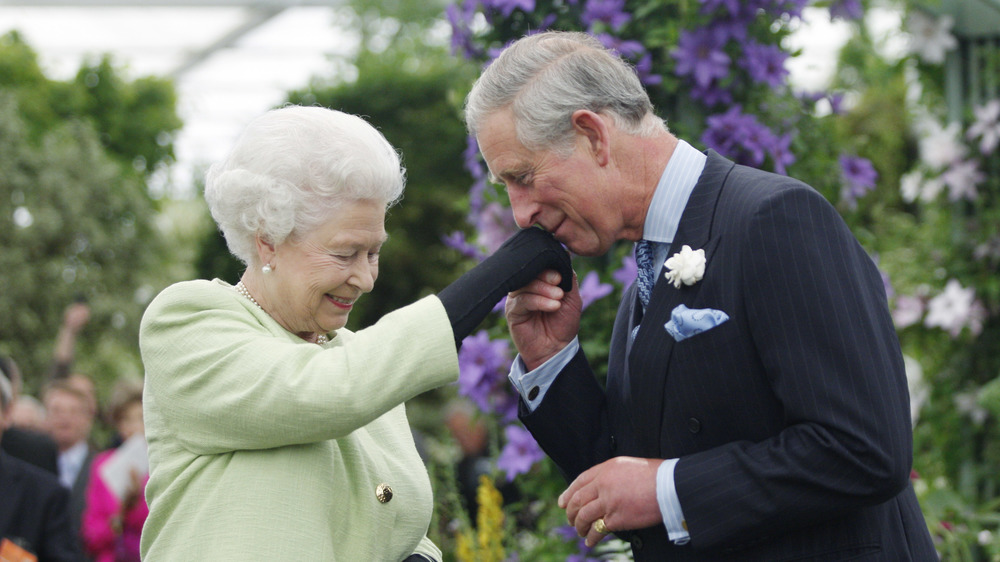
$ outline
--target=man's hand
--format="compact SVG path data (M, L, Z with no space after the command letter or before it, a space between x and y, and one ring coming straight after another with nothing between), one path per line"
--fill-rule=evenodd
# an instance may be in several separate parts
M559 286L562 277L555 270L547 270L523 288L510 293L505 306L505 312L512 339L528 371L536 368L569 344L578 333L582 306L577 279L574 272L571 292L565 292Z
M604 536L593 529L594 521L603 517L606 527L612 531L640 529L663 522L656 494L656 473L663 459L645 459L630 457L615 457L593 467L579 475L558 498L558 506L566 510L569 523L574 526L581 537L586 537L587 546L595 545Z

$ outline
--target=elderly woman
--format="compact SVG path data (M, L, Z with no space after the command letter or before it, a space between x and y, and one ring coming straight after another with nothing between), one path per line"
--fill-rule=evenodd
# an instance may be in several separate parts
M361 118L326 109L290 106L267 113L250 124L226 159L209 170L204 195L231 251L249 267L235 286L216 279L181 282L165 289L148 307L140 329L140 345L146 372L144 408L151 472L146 491L150 511L142 535L142 559L365 561L441 560L440 550L426 537L433 507L429 478L412 441L403 403L417 394L457 380L457 347L506 293L526 284L547 269L557 270L567 290L573 278L567 253L551 236L535 228L518 232L493 255L440 292L391 313L372 326L352 333L344 328L355 302L372 289L377 277L386 209L401 197L405 177L396 152L379 133Z

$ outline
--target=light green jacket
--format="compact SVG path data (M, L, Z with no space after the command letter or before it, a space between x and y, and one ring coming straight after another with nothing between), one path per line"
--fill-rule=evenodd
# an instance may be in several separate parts
M151 472L145 493L150 512L142 533L141 550L144 560L277 561L398 561L415 552L441 560L440 551L426 536L434 504L429 479L414 444L402 403L414 396L457 379L458 365L452 331L444 308L436 297L428 297L387 315L373 326L356 332L340 329L325 347L305 342L286 330L223 281L181 282L165 289L147 308L140 329L140 347L145 368L144 410ZM387 504L377 501L376 486L385 483L394 492Z

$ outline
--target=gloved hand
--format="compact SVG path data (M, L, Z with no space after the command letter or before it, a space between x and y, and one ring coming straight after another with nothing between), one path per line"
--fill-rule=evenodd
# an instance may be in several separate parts
M569 254L550 233L535 227L531 227L520 231L504 242L496 252L438 293L451 322L457 347L470 334L505 295L526 285L544 271L550 269L558 271L561 276L560 287L568 293L572 288L573 273Z

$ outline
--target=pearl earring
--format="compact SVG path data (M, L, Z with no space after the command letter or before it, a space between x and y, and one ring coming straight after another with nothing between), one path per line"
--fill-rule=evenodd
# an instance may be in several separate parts
M268 274L272 272L272 268L270 264L268 263L261 268L263 274Z

